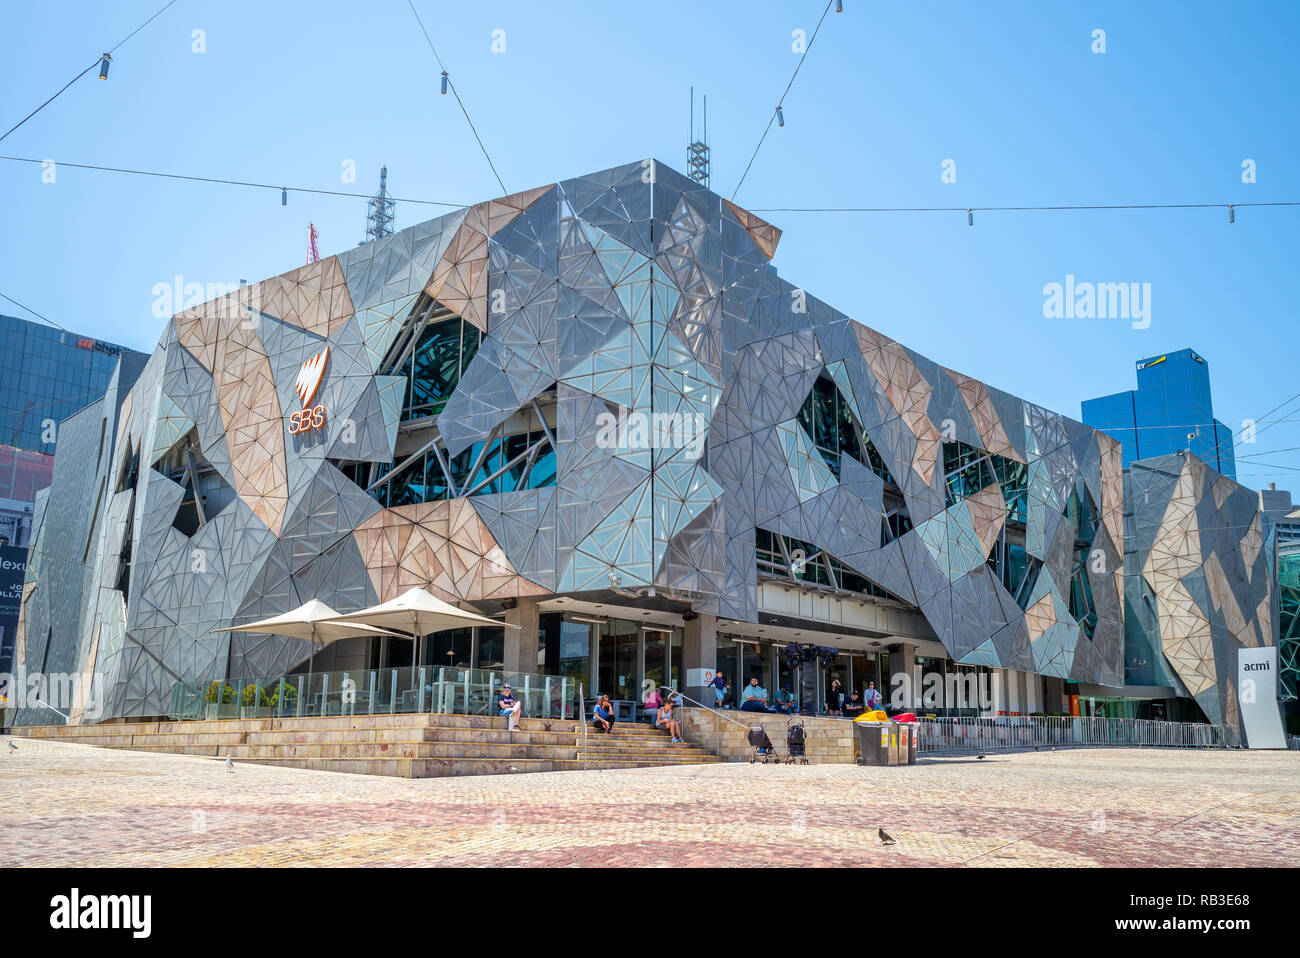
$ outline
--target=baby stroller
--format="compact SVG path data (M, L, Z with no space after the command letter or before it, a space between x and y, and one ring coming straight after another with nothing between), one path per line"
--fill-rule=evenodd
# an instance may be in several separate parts
M748 743L755 749L750 759L751 764L761 758L763 764L767 764L770 759L779 764L780 760L772 743L763 726L750 727L747 735Z
M788 727L787 738L787 755L785 760L786 764L793 764L797 760L799 764L808 764L805 749L805 730L803 724L793 724Z

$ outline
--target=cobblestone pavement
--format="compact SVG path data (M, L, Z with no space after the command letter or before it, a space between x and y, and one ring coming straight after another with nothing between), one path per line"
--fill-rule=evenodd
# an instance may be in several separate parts
M1300 753L1145 750L1078 750L925 760L913 767L723 765L413 780L237 764L230 774L221 761L20 739L18 752L0 744L0 860L9 866L528 865L640 865L649 863L766 865L1195 866L1300 866ZM898 843L882 848L875 836L883 826Z

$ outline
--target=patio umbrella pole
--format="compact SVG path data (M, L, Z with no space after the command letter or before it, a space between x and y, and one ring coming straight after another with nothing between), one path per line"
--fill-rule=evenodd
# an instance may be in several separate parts
M310 699L310 693L313 667L314 663L314 653L316 646L315 642L316 632L316 626L314 622L311 625L311 631L309 659L309 673L307 687L307 695Z

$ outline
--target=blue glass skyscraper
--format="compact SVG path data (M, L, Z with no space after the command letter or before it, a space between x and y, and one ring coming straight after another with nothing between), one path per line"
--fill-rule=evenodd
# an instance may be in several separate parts
M1083 401L1081 418L1087 425L1105 432L1122 443L1123 465L1126 469L1132 461L1166 455L1186 448L1221 474L1236 479L1232 429L1214 417L1208 363L1190 348L1149 357L1137 362L1137 389Z
M47 425L62 421L102 396L116 366L118 356L124 352L134 355L142 363L147 357L133 350L92 338L76 335L42 324L0 314L0 400L0 444L47 454L55 453L55 443L44 441L55 434Z

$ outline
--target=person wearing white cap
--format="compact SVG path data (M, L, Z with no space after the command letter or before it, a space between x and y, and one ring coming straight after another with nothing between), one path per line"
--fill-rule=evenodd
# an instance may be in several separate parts
M502 692L497 698L497 706L501 717L510 716L510 731L520 730L519 719L523 703L513 697L511 685L507 684L502 687Z

